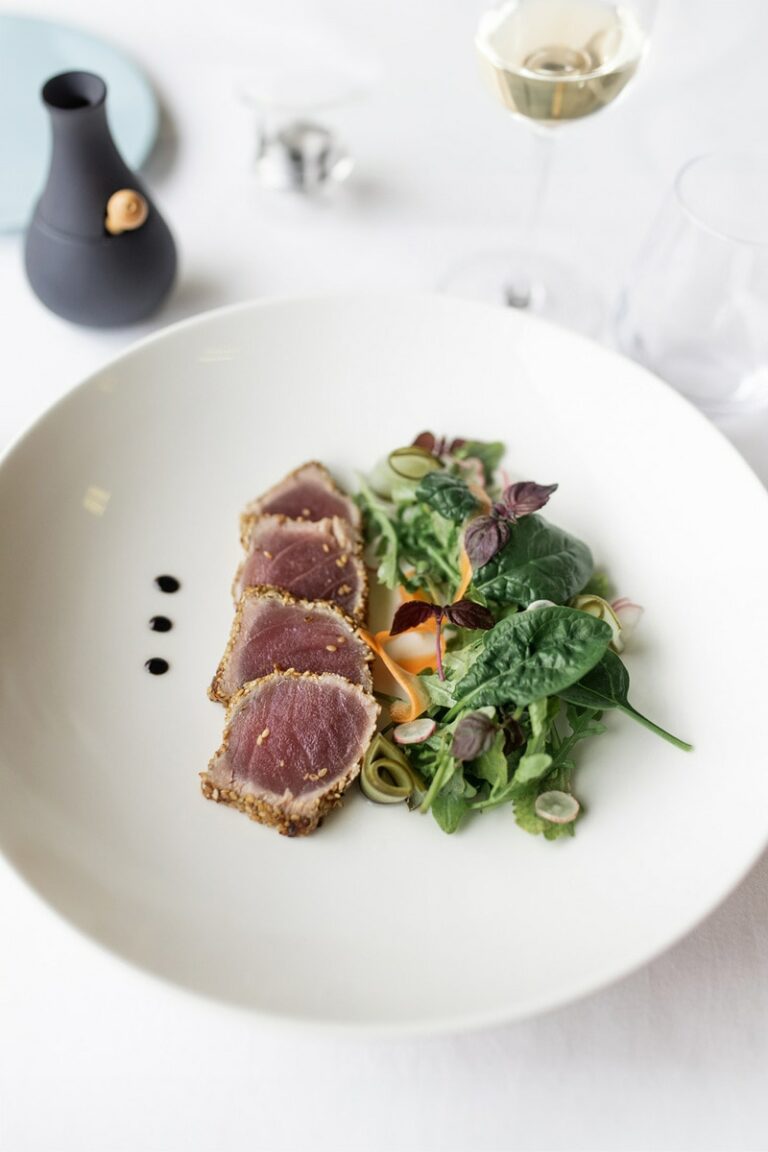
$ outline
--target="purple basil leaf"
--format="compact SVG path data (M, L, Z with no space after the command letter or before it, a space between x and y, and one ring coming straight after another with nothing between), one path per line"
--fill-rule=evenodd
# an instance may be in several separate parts
M540 485L534 482L518 482L508 487L503 493L502 502L508 515L515 518L531 514L541 509L548 501L553 492L557 489L558 485Z
M465 533L465 546L469 559L474 570L481 568L491 560L507 543L510 533L510 526L508 521L492 516L481 516L473 520L468 526Z
M488 717L480 712L473 712L462 718L456 728L451 748L452 755L457 759L463 761L470 761L475 759L491 747L497 730L496 724Z
M434 454L437 442L433 433L429 432L422 432L413 440L412 445L421 448L430 453Z
M493 628L495 621L494 617L488 608L468 600L464 599L445 607L444 613L448 620L457 627L467 629L488 629Z
M440 611L438 606L422 601L413 600L402 604L395 613L389 635L395 635L416 627L428 620L439 615Z

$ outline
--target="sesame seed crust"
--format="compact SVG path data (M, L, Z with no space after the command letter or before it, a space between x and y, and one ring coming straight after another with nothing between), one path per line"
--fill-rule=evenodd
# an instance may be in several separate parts
M246 506L240 517L240 530L242 546L247 549L247 542L253 522L265 514L264 510L271 500L290 489L295 481L308 480L336 496L345 502L347 513L344 518L356 533L360 532L362 520L360 510L352 499L336 483L325 465L313 460L305 463L288 473L284 478ZM309 522L310 509L301 509L305 515L295 518L303 522Z

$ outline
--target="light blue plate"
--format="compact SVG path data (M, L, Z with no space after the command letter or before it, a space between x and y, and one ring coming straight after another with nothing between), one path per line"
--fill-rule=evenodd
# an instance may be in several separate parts
M0 14L0 213L0 231L20 230L26 226L46 177L50 145L47 116L40 97L40 90L47 79L62 71L85 70L97 73L106 81L108 89L107 107L110 126L119 150L129 167L138 169L148 156L156 138L159 118L155 96L147 80L136 65L115 48L78 29L16 15Z

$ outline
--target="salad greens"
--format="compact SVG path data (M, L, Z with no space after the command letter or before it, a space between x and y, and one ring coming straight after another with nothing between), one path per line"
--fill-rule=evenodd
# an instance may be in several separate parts
M642 610L625 598L608 602L611 590L606 574L595 570L589 547L539 514L558 487L525 481L509 484L497 476L504 445L421 434L411 445L397 449L362 482L357 497L380 583L402 598L388 631L369 640L409 698L392 704L395 720L375 738L365 757L361 781L368 797L388 804L405 799L410 807L432 814L444 832L453 832L471 814L509 804L521 829L551 839L573 835L581 810L573 791L577 745L604 732L603 712L617 709L683 750L691 747L637 712L628 701L629 675L619 655ZM386 648L389 638L414 628L434 639L434 652L417 675L398 667Z

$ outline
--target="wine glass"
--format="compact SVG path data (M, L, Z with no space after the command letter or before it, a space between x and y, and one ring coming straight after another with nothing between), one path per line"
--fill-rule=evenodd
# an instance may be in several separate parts
M552 145L557 129L591 116L615 101L635 75L646 51L657 0L509 0L483 14L474 39L483 71L496 96L515 119L525 122L538 138L537 165L524 249L477 256L453 272L443 286L450 294L481 299L542 314L573 328L594 332L603 318L600 302L574 271L537 252L541 210L549 174Z
M660 375L713 418L752 412L765 407L768 402L768 155L763 151L713 153L692 160L683 167L648 236L622 296L615 331L621 349Z

